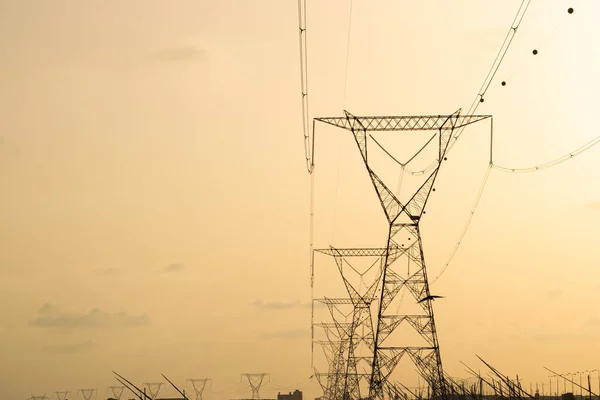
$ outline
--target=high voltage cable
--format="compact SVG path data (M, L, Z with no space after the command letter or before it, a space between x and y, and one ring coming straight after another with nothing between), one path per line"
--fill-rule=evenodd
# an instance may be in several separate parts
M484 190L488 181L489 176L493 166L490 162L487 169L483 180L471 209L469 216L457 241L451 253L444 266L435 278L431 282L431 284L435 283L443 274L448 267L451 262L456 254L466 234L482 196Z
M490 161L490 163L475 201L472 207L471 212L455 246L444 266L437 276L432 280L432 284L438 280L448 267L458 250L466 234L485 188L490 174L491 169L493 169L504 172L515 173L530 173L535 172L555 166L571 159L600 143L600 135L591 141L573 151L551 161L535 166L523 168L511 168L497 165Z
M528 173L535 172L555 166L573 158L578 155L593 147L600 142L600 135L594 139L586 144L571 152L560 157L545 163L535 166L523 168L511 168L497 165L493 163L493 168L503 172L522 173Z
M532 0L522 0L521 4L498 53L484 81L467 114L468 115L473 115L482 101L506 54ZM436 165L437 161L435 161L424 169L417 171L406 171L412 175L422 175L432 170ZM448 154L466 127L464 126L458 130L456 135L448 148Z
M310 130L308 94L308 79L307 44L306 17L306 0L298 0L299 39L300 62L301 82L302 117L305 159L308 172L311 173L314 167L313 153L314 155L314 126L312 136Z

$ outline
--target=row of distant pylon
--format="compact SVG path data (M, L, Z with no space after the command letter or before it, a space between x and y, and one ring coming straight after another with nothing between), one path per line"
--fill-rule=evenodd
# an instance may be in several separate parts
M162 387L164 386L164 382L153 383L151 382L145 382L140 388L114 371L115 377L123 386L109 386L108 389L112 394L112 399L116 400L120 400L126 388L128 389L140 400L156 400ZM264 381L265 377L268 377L270 382L270 374L266 373L245 373L241 375L241 379L246 377L252 392L252 399L256 400L260 399L259 391ZM198 379L187 379L186 382L191 382L196 395L196 400L202 400L203 393L208 384L212 384L212 379L208 378L202 378ZM80 393L84 400L91 400L97 391L96 389L80 389L76 392ZM58 391L54 393L56 400L67 400L71 391ZM185 400L190 400L185 393L185 389L181 390L163 374L161 374L173 388L174 388L182 395ZM50 400L50 398L45 394L41 396L36 396L32 395L28 400Z
M161 389L165 384L162 382L155 383L149 382L145 382L142 386L141 390L136 387L132 391L137 397L141 396L149 400L153 400L157 399ZM196 394L196 400L202 400L203 391L212 380L209 378L204 378L200 379L189 379L185 382L191 382ZM120 400L126 389L133 389L127 386L108 386L107 390L110 390L112 395L111 398L115 400ZM80 393L84 400L91 400L97 392L97 389L79 389L76 393ZM54 393L56 400L68 400L71 393L70 391L58 391ZM28 400L50 400L50 398L45 394L41 396L36 396L32 395ZM184 395L184 399L189 400L186 395ZM183 395L185 393L185 389L182 394ZM140 392L139 396L136 392Z

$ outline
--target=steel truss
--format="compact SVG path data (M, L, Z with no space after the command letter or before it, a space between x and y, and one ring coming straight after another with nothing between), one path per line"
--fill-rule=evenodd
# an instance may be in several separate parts
M348 301L353 305L352 321L344 323L336 322L319 325L327 331L330 369L324 391L325 397L331 400L337 400L348 396L353 399L362 399L358 383L363 375L368 375L368 398L377 400L407 398L409 390L399 382L389 382L390 376L402 358L409 358L419 375L427 382L430 399L448 399L452 384L444 377L432 303L434 297L430 292L419 226L421 217L454 133L456 129L492 117L485 115L461 115L459 110L452 115L357 117L345 111L345 117L318 118L314 120L349 130L353 135L372 183L383 209L389 226L386 246L382 248L325 249L316 251L334 257L349 295ZM419 187L406 202L402 202L371 168L368 150L372 137L370 131L437 131L437 150L433 168L425 175ZM374 257L379 257L381 264L381 273L376 282L363 294L349 283L341 270L348 257ZM390 343L389 337L401 326L406 325L416 332L422 340L414 345ZM408 313L390 306L402 290L411 293L419 311L415 313ZM370 356L358 358L353 351L360 342L372 348ZM370 374L358 374L359 363L366 361L370 364ZM410 239L409 246L400 245L394 240L399 233ZM377 307L374 330L371 321L371 305L376 300ZM331 311L338 303L333 299L323 299ZM370 326L365 335L359 327ZM375 300L376 288L381 290L379 298Z

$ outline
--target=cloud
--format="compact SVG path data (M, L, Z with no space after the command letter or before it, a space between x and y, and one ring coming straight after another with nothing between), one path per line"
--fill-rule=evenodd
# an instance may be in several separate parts
M185 265L182 263L175 263L171 264L162 269L163 272L179 272L185 269Z
M308 329L297 329L293 330L286 330L266 333L260 334L260 339L265 340L278 340L276 339L285 340L294 340L304 338L309 336L310 332Z
M252 305L258 308L265 309L283 309L304 308L310 308L311 305L310 302L304 303L299 301L289 302L270 301L266 301L261 299L262 300L257 300L252 303Z
M585 322L587 326L596 327L600 327L600 318L596 317L592 318Z
M600 201L590 201L585 204L586 208L594 209L599 210L600 210Z
M203 60L207 59L208 55L208 51L194 46L185 46L187 47L170 48L164 49L158 53L158 59L165 61L192 61Z
M58 345L48 346L44 348L48 352L56 354L70 355L85 352L92 349L97 346L93 341L89 340L81 343Z
M101 269L96 269L95 272L99 275L114 275L119 273L121 269L117 268L99 268Z
M38 316L29 322L29 326L37 328L60 329L87 329L110 328L119 328L148 325L151 319L145 314L137 316L128 314L124 312L110 313L97 308L85 313L64 312L61 307L46 302L38 311Z
M543 296L549 298L557 298L561 296L564 292L564 290L560 289L553 289L555 290L550 290L543 293Z

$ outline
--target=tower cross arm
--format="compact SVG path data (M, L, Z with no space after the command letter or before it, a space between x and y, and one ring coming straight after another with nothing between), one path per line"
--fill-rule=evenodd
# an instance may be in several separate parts
M356 122L367 131L414 131L453 130L491 117L491 115L466 115L454 114L452 115L434 115L412 116L364 116L342 117L323 117L315 118L316 121L336 126L348 130L352 130L358 128L353 124ZM456 124L450 123L450 120L455 120Z

